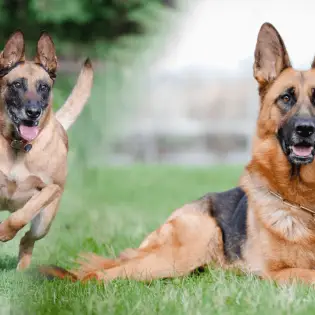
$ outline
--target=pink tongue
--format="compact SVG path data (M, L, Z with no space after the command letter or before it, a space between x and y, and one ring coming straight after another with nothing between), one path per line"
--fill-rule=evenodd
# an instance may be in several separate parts
M297 156L306 157L304 156L309 156L312 152L313 148L312 146L308 147L304 146L306 147L300 146L293 146L292 148L295 155Z
M31 141L35 139L37 136L39 131L38 127L34 126L35 127L29 127L24 125L20 125L19 129L21 137L25 140L27 141Z

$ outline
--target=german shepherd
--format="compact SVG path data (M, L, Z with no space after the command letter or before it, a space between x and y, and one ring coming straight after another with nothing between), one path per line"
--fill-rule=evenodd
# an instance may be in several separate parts
M10 210L11 215L0 224L0 241L5 242L15 237L16 233L31 221L31 227L20 242L18 269L22 270L29 266L35 241L44 237L47 233L56 214L66 181L68 142L66 131L77 118L89 97L93 79L93 71L89 59L85 62L72 93L63 106L55 115L52 108L52 89L56 78L57 60L53 41L47 33L43 33L37 43L37 53L34 61L26 61L25 56L25 46L23 32L17 31L9 39L0 55L0 204L0 210Z
M126 278L140 280L148 280L186 275L198 268L211 263L224 268L239 268L243 271L255 274L265 279L270 279L285 283L294 280L315 283L315 166L314 158L315 134L315 59L309 71L297 71L292 68L284 42L275 28L270 23L264 23L260 29L255 52L254 76L259 85L260 107L254 140L251 160L246 167L240 182L240 186L226 192L209 194L176 210L162 226L147 237L137 249L128 249L115 259L107 259L91 254L82 255L77 269L69 271L54 267L41 267L41 272L49 276L62 278L69 277L72 281L94 279L107 281L118 278Z

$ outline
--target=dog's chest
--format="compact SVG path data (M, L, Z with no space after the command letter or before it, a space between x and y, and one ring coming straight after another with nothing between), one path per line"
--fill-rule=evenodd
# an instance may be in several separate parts
M7 210L13 212L20 208L34 195L47 185L53 181L43 172L36 172L28 167L24 160L19 160L12 163L0 163L0 210Z
M315 267L315 245L313 236L313 231L315 228L315 223L312 218L303 212L297 216L289 212L286 206L278 202L270 204L269 211L255 213L253 209L249 209L248 223L249 237L247 241L246 256L247 263L255 270L273 270L284 267L288 268L303 268L310 269Z

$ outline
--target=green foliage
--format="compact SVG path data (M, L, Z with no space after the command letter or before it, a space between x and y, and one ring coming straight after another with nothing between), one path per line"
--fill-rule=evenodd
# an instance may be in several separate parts
M63 0L0 0L0 26L2 30L0 39L3 43L12 32L18 28L22 29L26 34L29 41L33 43L38 39L39 33L43 30L48 31L62 48L62 54L68 57L77 57L78 52L82 46L88 46L90 51L99 57L99 51L95 50L93 45L113 46L121 36L140 34L146 31L151 22L158 18L157 12L161 10L164 0ZM101 56L104 56L104 50L101 50Z
M56 0L52 1L48 0L31 0L30 3L31 8L34 12L37 20L42 23L49 22L56 24L60 24L64 23L68 21L75 21L78 23L88 23L93 17L89 12L85 10L84 5L84 1L73 1Z

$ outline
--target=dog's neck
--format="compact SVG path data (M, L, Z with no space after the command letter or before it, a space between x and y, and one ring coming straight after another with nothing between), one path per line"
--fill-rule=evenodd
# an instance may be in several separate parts
M314 217L315 217L315 208L313 209L306 207L302 205L293 203L288 200L287 200L282 196L276 192L269 190L269 194L277 198L282 201L282 203L287 205L292 208L296 208L297 209L302 210L310 214Z
M15 130L13 130L10 137L7 137L6 139L10 144L11 148L16 151L22 151L26 153L30 151L32 149L33 145L32 143L27 141L23 139L17 134Z
M292 166L288 161L277 141L271 139L267 139L263 141L254 141L253 152L252 158L246 167L246 174L242 180L242 185L245 191L249 192L254 188L262 187L269 191L277 193L284 199L293 204L297 204L307 208L313 209L315 205L315 162L301 166L298 173L292 174Z

